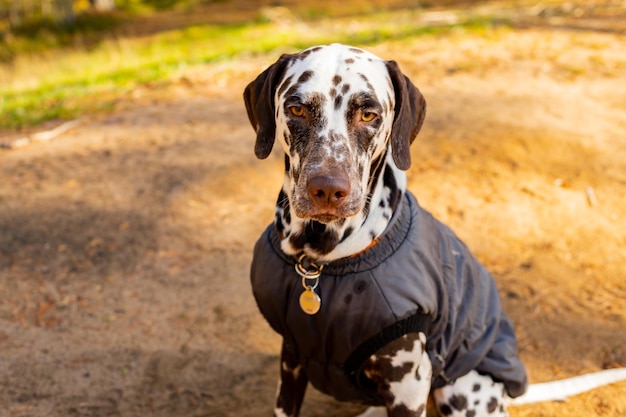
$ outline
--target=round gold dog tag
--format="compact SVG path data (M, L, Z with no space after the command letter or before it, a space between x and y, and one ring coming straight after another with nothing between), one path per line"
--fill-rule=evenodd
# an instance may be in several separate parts
M319 310L321 305L321 299L317 293L309 286L299 297L299 303L302 310L307 314L312 315L316 314Z

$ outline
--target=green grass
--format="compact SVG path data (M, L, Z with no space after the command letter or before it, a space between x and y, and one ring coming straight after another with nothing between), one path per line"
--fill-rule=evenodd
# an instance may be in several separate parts
M47 120L74 118L86 113L109 109L117 99L140 85L172 77L183 67L206 64L221 60L232 59L242 54L262 54L284 46L300 49L315 44L334 42L364 45L391 39L399 39L436 34L460 27L478 32L495 23L488 19L466 21L460 24L437 27L423 27L415 24L416 12L400 11L398 12L351 18L330 22L319 21L311 23L305 31L261 21L246 24L225 26L212 25L194 26L160 33L148 37L133 39L127 38L117 39L112 37L85 47L63 47L72 36L62 33L60 38L66 40L52 44L35 54L28 53L0 66L0 129L15 129L35 125ZM76 33L84 34L89 28Z

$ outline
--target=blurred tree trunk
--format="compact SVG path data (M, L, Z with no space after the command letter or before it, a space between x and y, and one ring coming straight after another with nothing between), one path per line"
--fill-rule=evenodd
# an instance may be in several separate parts
M46 18L52 18L57 22L66 23L70 23L75 19L76 15L74 9L75 0L10 0L7 5L6 1L0 2L0 13L2 8L7 7L8 9L4 18L8 19L9 27L14 28L18 27L28 20ZM115 6L114 0L89 0L94 3L110 3L109 5L102 8L102 10L109 10Z
M89 0L90 3L93 8L98 11L110 11L115 9L115 0Z
M58 22L69 23L73 22L76 16L75 15L73 7L73 0L57 0L54 5L54 9L53 14Z
M21 13L22 2L20 1L14 1L10 3L9 18L9 22L11 27L16 27L20 25L22 20L20 11Z

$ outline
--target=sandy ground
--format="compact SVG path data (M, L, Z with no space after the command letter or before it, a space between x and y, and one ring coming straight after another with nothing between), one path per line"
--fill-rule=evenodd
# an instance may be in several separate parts
M279 340L259 315L249 290L248 271L254 241L273 216L273 204L281 182L282 158L277 152L264 162L253 157L253 137L240 96L245 84L283 52L188 70L175 82L138 89L111 114L83 118L81 125L52 140L0 152L0 416L164 416L270 416L278 371ZM418 40L389 42L367 48L383 57L396 60L427 98L429 109L424 129L414 144L409 186L424 206L453 228L496 276L506 310L517 327L520 351L534 383L626 364L626 55L626 39L620 35L581 31L500 29L481 34L460 32ZM531 405L511 409L511 416L626 416L626 382L572 398L568 402ZM341 404L309 389L302 416L347 416L362 410L360 406Z

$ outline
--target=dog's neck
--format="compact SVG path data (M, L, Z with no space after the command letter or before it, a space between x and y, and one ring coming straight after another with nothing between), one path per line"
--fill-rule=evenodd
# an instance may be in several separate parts
M406 188L406 173L395 166L389 151L373 162L368 184L365 207L353 216L327 224L323 224L314 220L297 217L289 202L287 191L291 186L291 177L287 174L276 205L275 224L281 238L281 248L286 254L295 256L304 253L310 258L322 262L329 262L359 253L373 245L386 228L401 200Z

